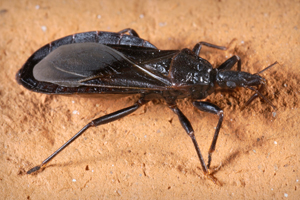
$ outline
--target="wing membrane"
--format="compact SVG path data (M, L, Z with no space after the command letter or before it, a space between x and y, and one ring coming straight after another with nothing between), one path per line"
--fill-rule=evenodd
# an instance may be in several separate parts
M133 57L142 61L145 62L146 57L131 56L126 54L126 53L105 45L96 43L76 43L78 44L63 45L52 52L34 67L33 74L37 80L57 84L62 86L73 87L85 86L104 87L151 88L155 89L171 85L170 81L163 75L143 66L144 64L133 59ZM165 57L167 56L156 54L156 59L160 56ZM151 51L158 51L160 50L155 50L151 49ZM132 52L138 53L138 51L131 51ZM131 49L127 47L126 49Z

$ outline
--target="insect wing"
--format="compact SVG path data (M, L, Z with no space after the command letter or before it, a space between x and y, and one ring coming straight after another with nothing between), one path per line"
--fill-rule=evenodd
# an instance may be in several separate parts
M92 43L82 43L80 44L75 44L63 45L52 52L37 64L33 69L33 76L39 81L49 82L55 84L66 87L92 86L95 87L127 88L131 89L133 88L154 89L159 89L171 84L166 78L151 71L141 66L128 58L121 52L102 44Z

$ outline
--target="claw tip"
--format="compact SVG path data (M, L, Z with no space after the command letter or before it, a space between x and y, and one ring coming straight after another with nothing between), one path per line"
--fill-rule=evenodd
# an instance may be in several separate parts
M30 174L37 171L42 167L39 166L37 166L27 171L27 174Z

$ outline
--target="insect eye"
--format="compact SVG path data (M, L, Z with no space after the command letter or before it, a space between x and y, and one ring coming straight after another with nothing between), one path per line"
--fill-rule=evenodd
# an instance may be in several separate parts
M227 87L231 89L232 89L236 88L236 83L231 81L227 81L226 84Z

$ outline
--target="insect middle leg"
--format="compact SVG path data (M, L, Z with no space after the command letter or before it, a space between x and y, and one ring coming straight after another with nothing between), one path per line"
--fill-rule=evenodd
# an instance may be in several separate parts
M205 164L205 163L204 159L202 155L196 139L194 133L194 131L189 121L186 117L181 111L175 104L169 104L169 108L177 115L182 126L186 132L190 137L191 138L198 156L199 160L203 170L204 174L217 185L221 185L221 183L211 174L209 172L208 168Z
M111 122L126 116L130 114L135 111L144 104L148 102L142 98L140 98L134 105L109 114L103 116L93 120L90 122L85 126L77 133L50 156L44 160L41 164L27 171L27 174L30 174L42 168L49 162L59 153L74 141L88 129L91 127L95 127L104 124Z
M208 102L198 101L194 101L193 104L195 107L202 111L211 113L216 114L219 116L219 120L217 125L213 139L208 153L208 161L207 168L209 169L211 163L212 155L212 154L215 150L216 144L221 126L222 124L224 113L223 115L223 110L221 109L217 106L213 104Z

